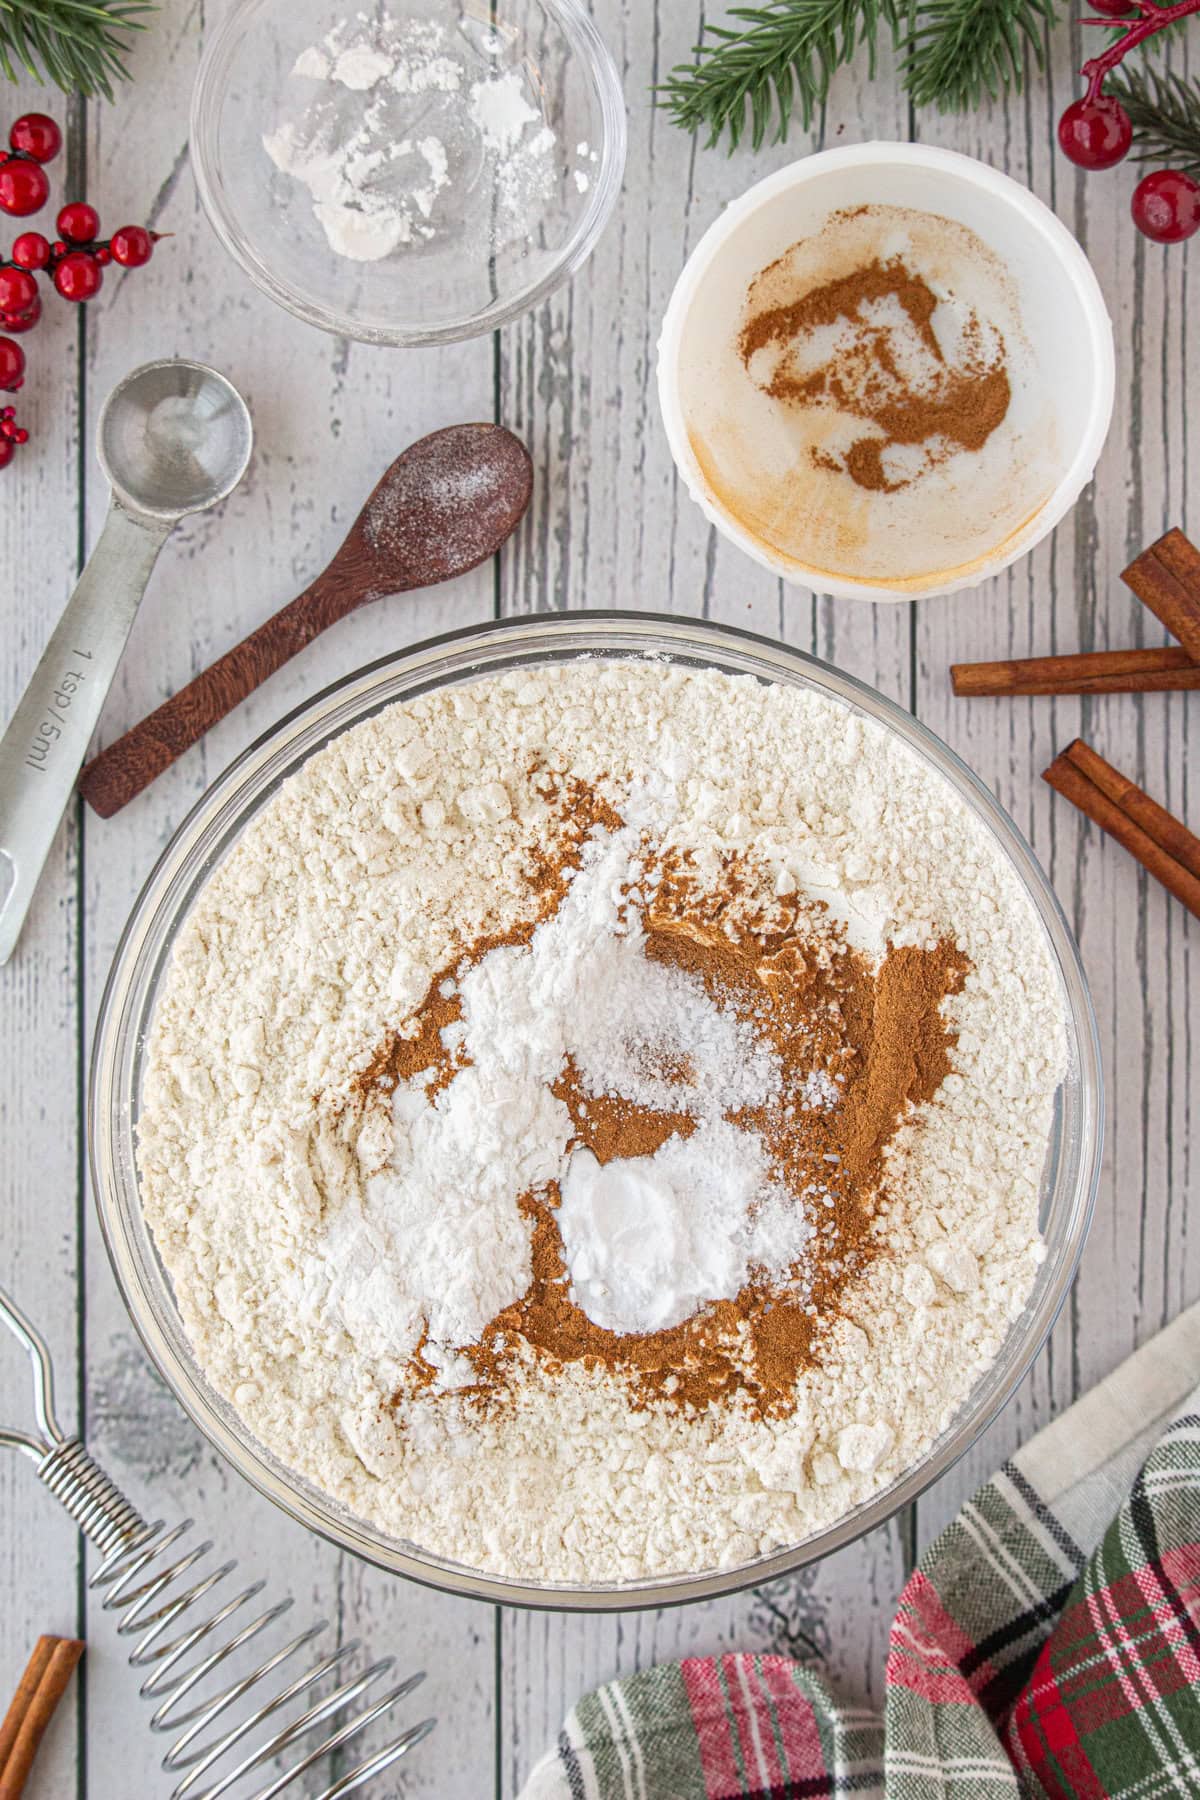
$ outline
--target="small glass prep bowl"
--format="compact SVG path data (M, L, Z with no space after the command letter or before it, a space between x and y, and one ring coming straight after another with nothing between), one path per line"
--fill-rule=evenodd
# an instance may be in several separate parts
M427 62L414 78L401 55L395 78L355 72L352 86L295 73L297 58L321 49L331 31L362 32L367 15L338 0L237 0L206 46L192 98L191 138L198 191L219 240L262 290L285 309L322 329L368 342L406 346L452 341L484 333L535 306L574 273L591 254L615 203L625 163L625 105L615 64L579 0L384 0L369 28L440 33L450 68L449 80L431 77ZM369 146L357 165L369 190L403 195L412 237L375 261L335 253L317 219L310 187L274 166L262 139L302 120L308 108L337 105L342 136L378 103ZM476 82L506 84L510 92L490 103L489 118L500 135L490 154L471 105ZM526 155L532 138L549 129L535 158Z
M93 1183L108 1249L129 1310L152 1359L199 1429L261 1491L312 1530L384 1567L450 1591L503 1603L588 1610L628 1608L700 1600L771 1580L828 1554L884 1521L946 1471L996 1416L1028 1369L1070 1288L1090 1220L1100 1165L1103 1107L1097 1032L1078 952L1053 892L1025 840L977 777L919 721L856 680L793 649L739 630L651 614L599 612L522 618L450 634L380 661L339 683L287 718L232 765L185 819L145 886L123 935L102 1003L92 1061L89 1137ZM881 1493L802 1543L735 1568L604 1585L517 1583L439 1558L356 1517L284 1465L255 1440L229 1404L211 1388L193 1355L140 1205L134 1145L146 1042L156 999L185 916L214 867L278 788L308 757L343 731L394 702L513 669L579 658L648 656L817 690L894 733L970 807L1011 865L1041 924L1061 980L1070 1066L1058 1093L1042 1185L1041 1226L1048 1250L1024 1313L1010 1328L999 1356L930 1453Z

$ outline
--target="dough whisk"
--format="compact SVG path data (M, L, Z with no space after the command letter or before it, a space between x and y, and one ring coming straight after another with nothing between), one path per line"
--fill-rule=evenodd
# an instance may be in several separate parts
M52 1362L44 1339L7 1294L0 1288L0 1318L25 1349L32 1367L36 1434L0 1426L0 1444L21 1451L35 1462L39 1476L102 1555L88 1585L103 1595L103 1608L121 1615L118 1635L137 1636L128 1661L145 1674L140 1695L157 1703L149 1722L154 1732L179 1732L161 1764L169 1774L181 1776L170 1800L215 1800L236 1790L246 1800L271 1800L334 1751L342 1749L409 1695L424 1677L418 1673L336 1722L392 1670L391 1656L353 1672L357 1640L322 1655L299 1675L284 1669L328 1628L322 1619L271 1650L257 1666L235 1675L222 1689L199 1696L208 1676L291 1610L290 1596L244 1614L266 1586L262 1580L220 1597L216 1591L236 1569L236 1562L208 1560L212 1542L180 1546L194 1526L190 1518L170 1527L145 1521L77 1438L66 1436L55 1416ZM431 1730L435 1721L426 1718L320 1789L315 1800L338 1800L394 1765ZM229 1717L247 1695L254 1708L246 1717ZM328 1724L317 1744L305 1749L301 1741ZM249 1792L247 1782L254 1772L267 1783ZM270 1733L258 1744L248 1742L261 1726ZM288 1767L278 1761L296 1750L299 1758ZM283 1713L297 1704L301 1713L285 1721ZM218 1770L238 1748L237 1761Z

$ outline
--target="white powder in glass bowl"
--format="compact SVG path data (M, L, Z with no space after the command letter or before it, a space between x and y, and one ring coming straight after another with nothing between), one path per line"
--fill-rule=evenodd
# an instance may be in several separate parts
M437 20L417 21L363 13L333 29L320 44L302 50L292 70L295 95L287 113L262 138L264 149L278 170L303 184L332 251L350 260L372 261L448 238L461 239L465 249L506 246L531 232L557 180L557 137L545 120L541 95L523 62L508 62L506 37L464 17L457 32Z
M818 693L632 659L525 670L391 706L321 750L272 798L208 880L181 932L153 1019L138 1134L143 1203L200 1366L270 1451L355 1513L427 1552L515 1579L600 1583L728 1568L795 1543L842 1516L924 1457L998 1352L1043 1259L1037 1196L1067 1044L1063 1000L1045 935L1011 866L962 799L893 735ZM877 1146L863 1123L879 1093L897 1100Z

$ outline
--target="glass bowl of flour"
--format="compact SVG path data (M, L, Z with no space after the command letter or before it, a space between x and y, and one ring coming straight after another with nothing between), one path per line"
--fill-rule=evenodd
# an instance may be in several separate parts
M1076 947L1046 878L1017 829L970 770L911 716L829 665L746 632L650 614L584 613L508 621L436 639L352 675L291 716L232 765L185 820L142 892L119 947L97 1025L90 1095L93 1188L118 1281L149 1354L200 1430L247 1479L306 1526L386 1568L458 1593L526 1605L597 1610L696 1600L772 1579L845 1545L912 1500L970 1446L1018 1387L1067 1294L1087 1232L1099 1170L1103 1102L1095 1025Z
M616 68L580 0L393 0L358 11L330 0L239 0L209 38L193 94L191 137L199 194L222 245L273 300L312 325L363 341L403 346L447 342L485 333L532 308L572 275L593 251L619 192L625 153L625 105Z

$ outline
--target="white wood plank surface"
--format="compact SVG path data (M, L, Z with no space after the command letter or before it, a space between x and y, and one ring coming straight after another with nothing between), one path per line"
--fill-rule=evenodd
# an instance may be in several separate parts
M79 837L74 811L60 832L24 935L20 957L0 972L0 1142L0 1283L25 1301L44 1329L58 1361L60 1415L68 1430L76 1421L79 1383L77 1295L83 1194L80 1170ZM32 439L4 473L0 610L0 718L9 718L75 580L78 546L78 464L75 447L81 415L75 316L62 306L48 309L38 330L21 338L27 354L26 387L13 399ZM80 1636L79 1576L81 1563L76 1532L41 1488L31 1461L0 1456L0 1584L5 1628L0 1633L0 1687L7 1701L39 1633ZM83 1720L73 1684L43 1746L38 1776L46 1794L71 1794ZM0 1334L0 1406L4 1420L32 1430L32 1391L26 1362L6 1331ZM11 95L12 117L38 103L38 90L27 82ZM66 156L68 167L78 168L81 131L74 129Z
M116 214L140 217L147 169L175 172L158 224L178 235L88 315L89 391L103 395L134 360L179 353L210 361L227 373L247 398L256 426L257 450L245 482L222 510L182 524L166 549L100 728L101 742L115 736L305 586L334 553L380 473L408 442L439 425L492 414L492 347L486 340L452 351L380 356L312 331L282 315L227 263L202 218L185 152L187 104L200 47L196 16L180 12L139 45L137 84L155 103L137 110L145 154L131 163L126 147L127 113L102 111L92 121L93 192ZM89 1213L86 1333L90 1443L135 1495L167 1518L193 1514L247 1572L295 1594L297 1619L329 1617L343 1639L360 1636L375 1655L394 1650L403 1669L427 1667L428 1688L410 1702L409 1723L433 1711L446 1721L437 1759L413 1757L401 1791L410 1797L490 1791L493 1766L494 1631L491 1613L371 1571L289 1523L202 1446L139 1352ZM120 928L139 887L177 822L229 758L314 692L372 658L429 634L491 616L494 581L486 568L435 593L403 596L365 608L304 651L114 821L85 817L84 990L88 1036ZM171 1784L155 1772L161 1750L137 1715L136 1680L112 1652L91 1670L85 1790L90 1800L169 1792ZM158 1427L140 1432L106 1406L106 1397L122 1382L134 1417L170 1417L174 1451L164 1456ZM103 478L89 462L86 492L88 536L98 529L104 503ZM112 1648L111 1627L96 1618L95 1636Z
M1116 576L1130 555L1170 523L1188 524L1188 416L1200 395L1185 328L1193 252L1151 248L1128 223L1129 169L1084 179L1055 154L1052 123L1073 90L1078 31L1064 24L1027 96L962 120L911 117L886 60L875 79L843 71L815 131L756 154L699 150L649 105L648 86L688 52L705 12L697 0L594 0L626 85L631 150L623 197L592 263L574 284L499 337L439 352L383 353L321 337L276 312L223 257L199 210L186 154L187 101L203 35L228 0L165 10L135 52L136 85L113 108L79 107L75 165L108 223L146 217L175 234L146 270L109 282L82 322L59 305L27 340L32 372L21 404L36 439L0 480L5 497L0 714L10 713L106 503L86 434L111 383L147 356L183 353L214 361L244 390L254 412L258 447L249 477L222 510L181 527L165 551L98 734L107 742L303 586L331 555L382 467L415 435L460 418L497 416L530 442L538 478L531 516L499 565L436 592L384 601L346 621L270 682L115 821L67 822L17 960L0 974L4 1251L0 1274L44 1322L58 1357L63 1411L148 1513L197 1516L244 1567L295 1593L299 1609L431 1673L418 1707L441 1715L439 1734L380 1792L440 1800L512 1800L572 1701L592 1683L668 1656L767 1647L817 1661L846 1694L878 1698L890 1612L914 1553L998 1460L1200 1292L1200 1266L1186 1226L1198 1185L1189 1137L1200 1021L1195 922L1037 780L1055 750L1079 730L1194 826L1199 815L1187 768L1196 707L1186 695L1092 701L955 702L946 671L958 659L1161 639ZM82 1184L83 1073L103 981L135 893L181 817L228 760L296 704L367 659L431 633L503 613L612 605L704 615L784 639L839 664L914 709L983 775L1041 855L1085 951L1104 1049L1111 1123L1095 1231L1069 1305L1020 1393L975 1451L916 1507L823 1565L757 1592L673 1611L594 1618L493 1609L397 1582L312 1539L249 1490L202 1442L147 1364L117 1294ZM724 204L769 170L826 143L916 136L978 155L1028 182L1082 238L1116 320L1120 372L1115 426L1094 487L1046 546L972 597L902 606L840 604L787 589L721 541L679 487L658 418L653 365L660 317L685 256ZM33 1800L115 1800L170 1791L112 1625L83 1592L77 1540L25 1464L0 1460L0 1685L10 1689L38 1630L82 1630L90 1652L35 1772ZM26 1381L16 1356L0 1351L6 1416L27 1417Z

